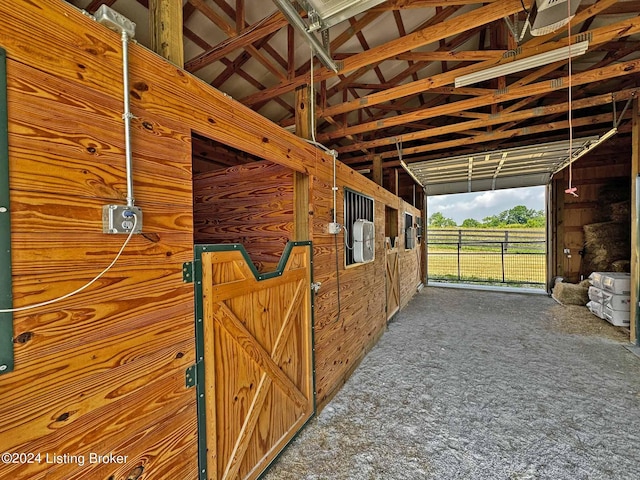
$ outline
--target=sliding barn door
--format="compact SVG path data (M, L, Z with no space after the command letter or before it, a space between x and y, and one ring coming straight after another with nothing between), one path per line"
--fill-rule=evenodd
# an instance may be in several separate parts
M203 249L201 257L202 267L204 382L204 406L206 414L206 462L208 479L253 479L258 477L314 413L314 392L311 288L311 246L303 242L288 245L276 273L258 275L240 245L222 245L198 248Z

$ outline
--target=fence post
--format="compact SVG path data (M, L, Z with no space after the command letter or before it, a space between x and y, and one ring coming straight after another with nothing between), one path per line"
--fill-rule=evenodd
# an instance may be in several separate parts
M502 274L502 283L505 283L505 264L504 259L505 247L505 243L501 242L501 254Z
M459 241L457 245L457 263L458 277L458 281L462 280L461 279L461 268L460 264L461 256L460 258L461 252L461 242Z
M509 232L507 229L505 232L505 238L504 251L507 251L508 249L509 236Z

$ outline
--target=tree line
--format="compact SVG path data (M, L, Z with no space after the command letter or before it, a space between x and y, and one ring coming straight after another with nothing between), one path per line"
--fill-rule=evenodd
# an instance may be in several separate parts
M465 219L459 226L453 219L445 217L441 212L437 212L431 215L428 220L428 225L435 228L450 227L481 228L505 228L509 227L540 228L545 226L545 214L544 210L540 210L530 209L522 205L518 205L501 213L483 218L481 222L472 218Z

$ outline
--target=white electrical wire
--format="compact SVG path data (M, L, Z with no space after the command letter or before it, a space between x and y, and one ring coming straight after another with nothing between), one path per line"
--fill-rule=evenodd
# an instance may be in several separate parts
M347 225L343 225L343 229L345 230L344 240L344 244L347 249L352 250L353 250L354 247L348 245L348 240L349 232L346 226ZM355 243L355 239L354 238L353 243Z
M570 2L567 2L567 12L569 20L567 28L568 32L568 45L569 49L568 68L568 116L569 138L569 164L568 173L569 177L568 182L568 187L565 192L578 198L577 190L572 183L573 177L572 166L574 153L573 152L573 135L572 112L572 66L571 43L571 21Z
M129 242L137 225L137 215L133 214L134 220L133 226L128 236L113 261L99 274L85 285L69 293L57 298L43 302L27 306L9 309L0 309L0 313L6 313L23 311L32 309L52 304L70 297L79 293L89 287L110 270L120 257L125 248Z

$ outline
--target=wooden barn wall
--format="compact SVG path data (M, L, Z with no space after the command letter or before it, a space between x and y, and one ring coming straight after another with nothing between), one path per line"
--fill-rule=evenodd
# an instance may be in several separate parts
M603 217L603 204L600 194L602 188L608 188L612 185L622 185L630 190L629 180L631 165L631 147L629 142L612 142L608 145L604 144L592 153L576 161L572 167L572 184L578 188L578 198L564 192L568 185L569 177L568 168L554 176L551 192L552 242L550 248L553 276L560 276L575 283L591 272L585 272L580 252L584 247L583 225L605 221ZM569 249L569 254L565 253L563 249Z
M287 242L292 239L293 223L293 173L290 169L268 161L262 161L207 173L194 175L194 238L196 243L242 243L259 272L266 272L275 270Z
M345 269L343 239L326 233L332 217L332 163L331 158L139 45L129 45L135 199L144 212L143 235L134 235L115 266L89 288L58 304L14 314L16 364L13 372L0 375L0 452L82 455L88 462L0 464L0 478L35 479L126 478L143 470L143 479L197 479L197 437L195 389L185 387L185 370L195 363L193 286L182 280L182 263L193 258L193 201L190 140L193 132L311 176L315 280L323 283L315 304L316 361L318 400L321 407L338 390L364 354L384 331L384 294L383 241L385 204L402 211L418 211L342 164L337 164L338 221L342 221L342 186L347 186L376 199L376 261ZM120 37L60 0L0 2L0 46L7 51L10 185L12 233L13 297L16 308L69 293L100 273L115 257L126 236L102 234L101 208L104 204L123 203L126 192L121 80L122 63ZM125 455L123 463L88 463L89 453ZM420 280L402 272L406 303ZM412 266L415 252L401 249L402 262ZM340 315L338 311L338 271L340 284Z
M401 273L400 280L400 309L404 308L411 299L416 291L417 286L421 283L421 271L422 247L417 238L414 246L411 250L406 248L404 235L400 237L399 256L399 269ZM406 203L404 210L399 212L399 216L403 217L399 221L402 233L406 227L404 223L404 212L412 213L414 225L415 225L420 214L418 210L407 208Z
M339 164L336 184L338 188L336 204L337 222L344 223L344 186L374 198L375 258L373 262L345 267L344 234L332 235L328 233L327 224L332 221L332 177L313 178L313 200L314 280L322 283L315 305L316 380L318 405L322 408L340 388L361 360L382 334L386 326L385 293L385 261L384 248L385 226L385 206L390 206L398 211L401 293L401 304L405 305L413 297L420 282L418 248L405 251L403 231L404 211L418 216L419 211L353 171Z

